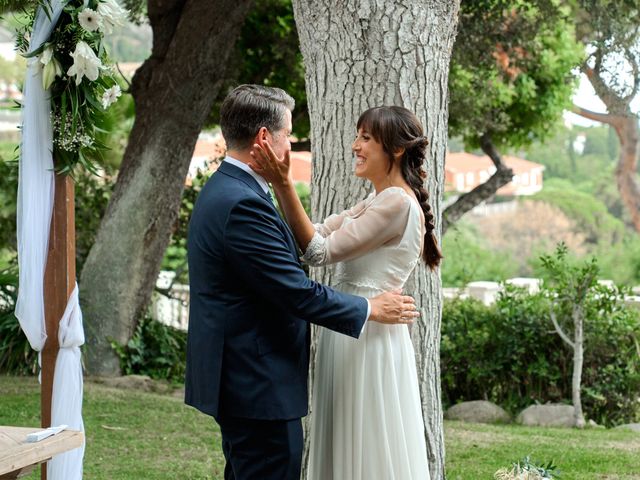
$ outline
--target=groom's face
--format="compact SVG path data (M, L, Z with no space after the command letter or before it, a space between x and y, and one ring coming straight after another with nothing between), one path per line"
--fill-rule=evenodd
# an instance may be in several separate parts
M291 150L291 145L289 140L292 130L292 115L290 110L286 109L283 125L285 125L280 130L273 132L269 132L270 138L268 139L276 155L281 159L283 158L286 152Z

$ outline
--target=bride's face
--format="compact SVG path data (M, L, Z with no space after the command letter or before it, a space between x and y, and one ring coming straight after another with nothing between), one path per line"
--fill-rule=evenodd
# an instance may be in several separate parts
M389 167L389 160L388 156L384 150L381 143L377 142L371 134L361 127L358 131L356 138L352 145L352 150L356 156L355 169L355 175L362 178L365 178L375 183L375 179L383 178L387 175Z

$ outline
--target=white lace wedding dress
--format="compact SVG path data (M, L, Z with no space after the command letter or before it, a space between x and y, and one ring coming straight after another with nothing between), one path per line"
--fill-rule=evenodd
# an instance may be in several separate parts
M317 354L311 413L309 480L429 480L423 421L414 353L407 325L386 325L368 321L358 340L321 328ZM420 258L424 233L422 211L416 200L401 188L391 187L367 198L349 210L329 217L321 224L315 225L316 233L302 259L312 265L335 264L335 288L344 292L369 297L391 289L402 288Z

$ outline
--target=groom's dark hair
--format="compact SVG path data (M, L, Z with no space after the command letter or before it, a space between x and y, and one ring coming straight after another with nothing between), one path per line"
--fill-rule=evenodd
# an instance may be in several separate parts
M285 110L294 110L295 100L283 90L278 88L246 84L236 88L228 94L221 106L221 118L220 122L222 133L228 149L243 149L249 146L261 127L266 127L271 133L284 128Z

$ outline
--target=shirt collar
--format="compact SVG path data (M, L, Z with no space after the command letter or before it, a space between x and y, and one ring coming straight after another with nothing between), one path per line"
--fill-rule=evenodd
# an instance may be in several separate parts
M224 160L224 161L229 163L241 169L251 175L258 183L265 193L269 193L269 186L266 180L261 176L254 171L245 163L227 155Z

